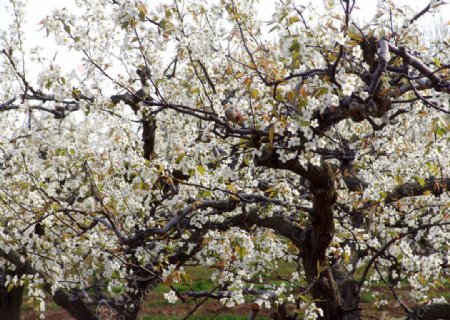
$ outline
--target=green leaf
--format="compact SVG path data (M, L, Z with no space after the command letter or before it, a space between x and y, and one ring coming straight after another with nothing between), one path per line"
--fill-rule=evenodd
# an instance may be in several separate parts
M305 127L309 127L311 124L309 121L301 120L300 119L299 124L300 126Z
M272 125L269 130L269 147L272 148L273 144L275 130L273 125Z
M445 132L441 127L438 127L436 130L436 134L440 137L442 138L444 136Z
M62 148L59 148L55 150L55 155L60 156L64 156L66 154L66 150Z
M296 39L294 39L289 48L289 52L293 53L294 52L298 52L300 48L300 45Z
M344 259L346 263L350 263L350 255L348 253L344 253Z
M51 206L50 207L51 211L53 212L57 211L60 207L58 203L56 202L52 202Z
M311 301L311 299L305 295L299 294L298 297L305 302L306 302L310 303Z
M183 282L187 284L188 282L189 284L191 279L190 277L186 272L182 272L181 274L180 272L180 277Z
M172 15L172 11L170 7L168 8L166 8L165 13L165 18L170 18Z
M47 189L48 187L46 183L44 182L40 182L38 185L39 187L43 189Z
M417 177L416 179L421 187L423 187L425 184L426 183L424 178L420 177Z
M288 23L289 25L297 22L301 20L300 19L298 16L293 16L288 19Z
M241 260L245 257L246 253L246 251L245 247L241 246L239 246L239 256Z
M178 155L175 161L177 165L178 164L179 164L183 158L184 158L186 154L185 153L181 153L183 154Z
M319 87L321 88L316 89L315 93L313 94L317 97L321 96L328 93L328 88L323 87Z
M79 97L81 95L81 91L78 89L73 89L72 91L72 95L75 97Z
M270 33L274 31L279 29L279 27L280 26L276 25L270 29L269 32Z
M197 170L201 176L204 176L205 174L205 170L203 166L202 165L198 165L197 168Z
M439 166L438 166L432 162L427 162L426 164L428 168L435 176L439 175Z
M141 21L145 21L146 15L147 14L143 11L139 11L139 15L138 13L139 18Z
M288 16L288 12L286 11L284 12L283 12L278 20L278 22L280 22Z
M24 182L20 184L20 189L23 190L28 189L29 185L27 182Z
M396 174L394 177L395 180L398 185L399 185L403 184L403 180L400 174Z
M441 67L441 63L439 59L436 57L433 59L435 64L438 68Z
M198 197L201 198L205 199L206 198L210 198L212 195L211 191L207 190L202 190L204 191L199 192Z
M121 23L121 27L123 30L127 30L129 26L129 21L126 21Z
M358 31L354 29L350 29L347 31L347 35L353 40L357 41L359 43L363 42L364 40L359 31Z

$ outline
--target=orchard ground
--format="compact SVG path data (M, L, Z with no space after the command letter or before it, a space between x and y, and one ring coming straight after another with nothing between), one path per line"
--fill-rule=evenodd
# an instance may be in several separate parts
M187 298L185 303L179 301L175 304L170 304L164 298L163 294L171 289L166 285L162 284L147 297L142 309L142 320L180 320L185 318L196 307L196 303L191 299ZM406 319L404 315L404 311L398 302L394 300L388 286L381 281L374 286L372 293L366 292L361 295L361 306L364 316L379 319ZM195 313L188 318L191 320L247 320L251 309L251 303L237 306L233 308L228 308L223 306L217 301L213 299L209 299L199 307ZM212 290L214 287L213 283L209 280L212 270L206 270L202 267L187 267L186 271L191 276L192 284L191 290L197 291ZM74 320L67 311L56 306L53 302L48 301L48 309L45 314L47 320ZM38 315L33 309L33 302L30 300L24 304L23 317L24 320L33 320L38 319ZM411 287L407 285L407 280L401 288L396 291L400 298L410 306L414 305L406 298ZM281 263L278 271L280 276L288 275L294 271L294 266L289 264ZM450 300L450 279L447 280L443 287L436 290L442 296ZM271 310L263 309L258 315L257 319L262 320L270 319ZM174 284L174 287L181 292L189 290L188 285ZM387 305L378 308L374 303L378 300L384 300L388 301ZM204 298L200 298L196 301L200 304ZM277 282L277 277L273 276L273 281Z

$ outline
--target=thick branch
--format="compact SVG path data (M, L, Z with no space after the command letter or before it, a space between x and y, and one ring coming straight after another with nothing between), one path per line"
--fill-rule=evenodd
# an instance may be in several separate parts
M433 88L438 91L442 91L450 93L450 82L446 82L442 80L439 76L434 73L434 71L424 64L424 63L414 56L406 52L406 50L402 47L397 47L389 43L389 50L396 55L400 57L417 70L425 77L429 79L433 85Z
M281 202L258 194L245 194L238 193L235 196L225 200L220 201L214 200L200 200L190 204L181 210L162 228L150 228L137 234L125 242L129 244L131 243L147 237L151 235L164 235L173 229L189 214L197 210L204 209L215 209L221 212L227 212L232 211L236 208L239 201L247 203L276 203L281 204Z
M379 46L380 46L378 53L378 64L376 69L374 73L371 78L371 82L369 87L368 92L370 96L373 96L380 83L380 79L382 74L386 69L387 63L389 56L389 49L388 42L386 38L382 38L379 42Z
M270 217L261 217L258 212L249 212L230 218L222 224L206 224L204 228L213 228L224 229L230 226L238 226L242 228L249 229L253 226L263 227L274 230L280 235L292 241L298 248L302 248L306 239L307 233L305 229L294 224L285 217L275 214Z
M404 184L398 187L391 192L389 192L385 199L385 203L391 203L395 201L407 197L423 196L427 191L431 191L432 195L438 196L442 194L444 190L450 190L450 178L430 178L425 180L425 182L421 184L419 182L409 183Z
M434 303L436 304L431 304L423 306L419 308L412 313L408 315L408 320L430 320L449 319L450 311L450 304L444 303Z

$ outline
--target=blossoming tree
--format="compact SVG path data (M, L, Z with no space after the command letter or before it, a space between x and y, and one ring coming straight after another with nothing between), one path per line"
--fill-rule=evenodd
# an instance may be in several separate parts
M435 319L449 313L449 304L435 292L448 280L450 125L449 33L443 24L438 38L425 38L419 27L421 18L439 10L440 1L433 1L420 12L385 0L369 23L360 23L352 17L357 8L355 1L345 0L304 5L288 0L278 3L268 26L257 18L258 1L210 0L179 0L156 6L151 2L115 0L77 1L78 12L59 9L49 13L41 22L42 36L53 37L58 45L80 53L83 58L83 76L68 72L37 48L27 52L23 30L25 3L21 0L11 0L12 25L0 35L1 65L0 115L1 184L0 203L0 314L18 320L24 287L43 313L47 296L78 319L100 319L105 309L121 319L136 319L145 295L162 282L173 289L165 297L170 301L205 298L219 299L227 307L253 300L249 319L254 319L261 308L272 308L275 319L360 319L360 295L375 283L384 282L410 318ZM211 292L178 292L170 283L190 280L183 267L187 263L214 269L211 280L218 286ZM267 278L283 260L293 265L292 274L272 284ZM398 288L411 287L409 298L398 295ZM31 65L41 68L36 77L26 71Z

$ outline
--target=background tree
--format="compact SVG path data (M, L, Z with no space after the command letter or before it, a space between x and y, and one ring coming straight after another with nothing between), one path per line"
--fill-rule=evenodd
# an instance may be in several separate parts
M372 21L365 26L352 18L356 1L330 1L302 6L292 0L278 3L268 32L256 16L256 1L177 1L156 7L144 1L77 1L79 12L57 9L41 21L44 32L59 44L83 55L84 75L67 72L35 48L28 54L22 29L24 2L10 1L14 18L11 27L1 35L1 160L0 228L2 281L0 313L9 312L17 319L24 286L43 312L47 295L78 319L96 319L103 310L117 313L124 319L136 319L144 296L162 281L173 289L166 296L169 301L201 297L218 299L228 307L243 303L246 295L255 301L250 317L255 318L260 308L274 308L276 319L360 319L359 296L376 281L384 281L410 318L436 319L450 312L444 297L434 297L431 288L442 286L448 275L449 150L449 98L448 31L438 39L424 39L416 20L439 9L440 2L433 1L420 13L390 1L380 4ZM211 292L177 292L170 283L188 279L182 265L188 263L216 269L211 278L218 286ZM274 284L267 280L267 273L277 274L277 264L283 260L298 265L290 277ZM406 284L412 287L410 295L417 308L402 301L395 291ZM35 80L26 70L32 62L43 66ZM265 284L263 289L255 289L255 283Z

